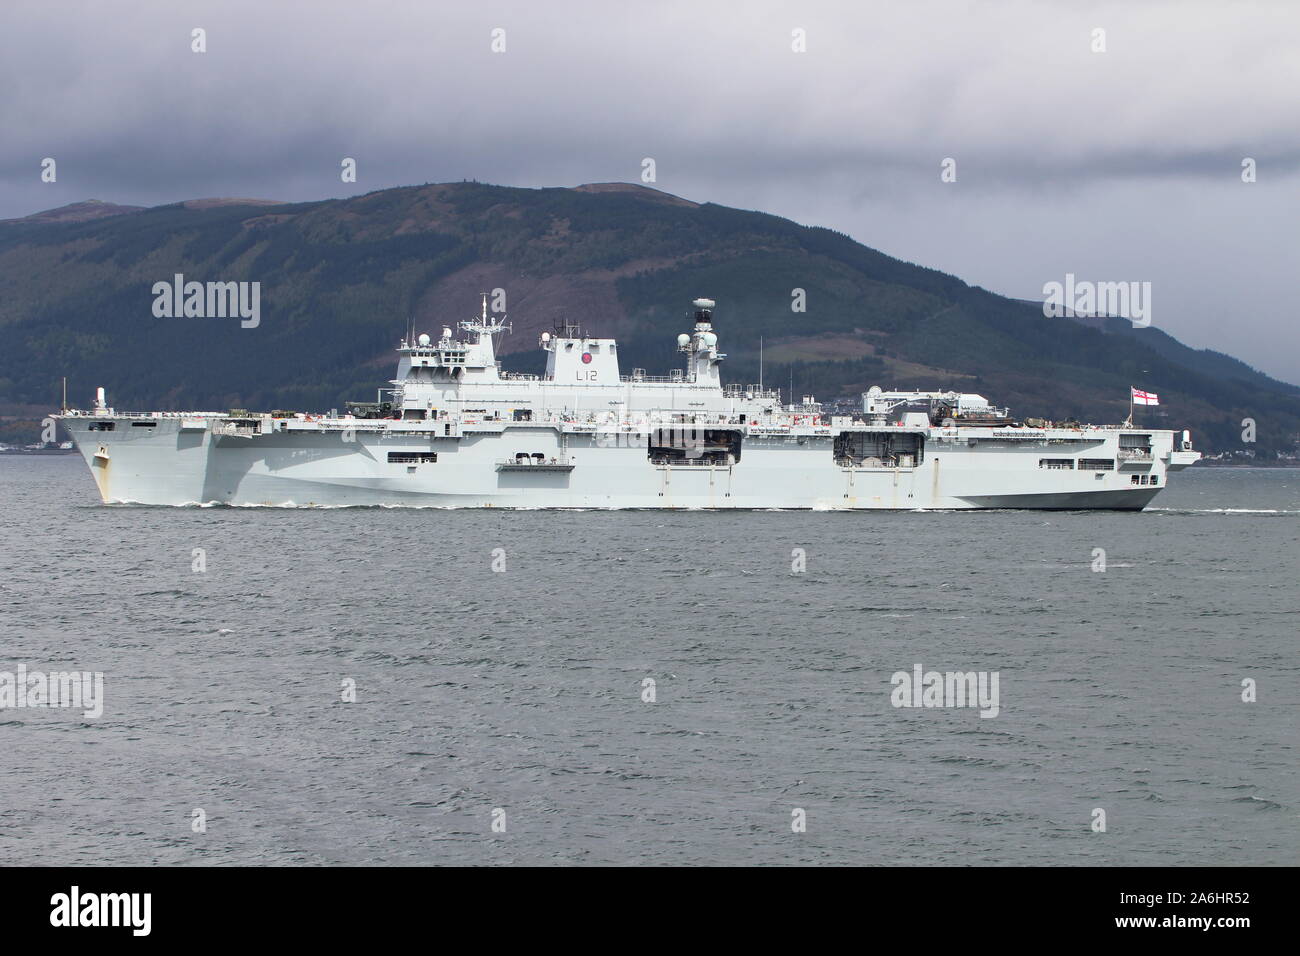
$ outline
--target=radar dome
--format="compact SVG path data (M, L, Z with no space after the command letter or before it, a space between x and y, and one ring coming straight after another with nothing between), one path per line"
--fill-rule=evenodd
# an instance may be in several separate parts
M429 335L426 333L421 333L418 337L418 344L421 346L426 346L430 345L431 340Z
M551 333L545 331L541 333L541 341L545 343L551 341Z
M875 396L879 396L883 391L880 386L876 385L877 386L871 386L868 391L868 395Z
M706 298L698 298L692 302L696 309L706 310L710 310L714 308L716 304L714 300Z

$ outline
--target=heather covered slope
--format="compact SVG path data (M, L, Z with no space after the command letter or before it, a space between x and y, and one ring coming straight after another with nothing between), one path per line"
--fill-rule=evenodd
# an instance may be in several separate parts
M730 381L757 381L759 336L763 337L766 381L827 400L879 384L889 387L955 387L982 392L1022 415L1116 421L1125 415L1130 383L1161 392L1163 406L1140 411L1142 422L1194 429L1203 448L1240 449L1241 419L1257 419L1259 451L1290 450L1300 430L1300 389L1268 378L1220 352L1190 350L1158 329L1135 329L1120 319L1087 323L1045 318L1036 305L994 295L936 271L894 259L832 231L622 184L534 190L456 183L391 189L349 199L296 204L200 201L75 221L37 217L0 223L0 404L54 405L63 374L77 403L85 405L94 386L105 385L118 408L327 408L368 396L392 374L394 347L410 317L420 328L436 329L476 310L480 291L505 288L513 331L502 343L508 367L537 371L536 333L566 319L621 339L624 365L660 371L677 361L672 346L694 296L714 296ZM153 317L151 285L179 273L196 280L261 282L261 325L243 330L237 319ZM791 312L791 289L806 290L807 312Z

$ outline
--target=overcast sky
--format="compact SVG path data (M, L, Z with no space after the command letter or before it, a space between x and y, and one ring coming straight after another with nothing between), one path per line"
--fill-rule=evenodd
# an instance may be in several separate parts
M306 200L463 177L521 187L640 180L644 157L656 159L657 187L694 200L757 209L845 232L868 245L1005 294L1040 300L1044 283L1065 278L1152 282L1152 323L1192 345L1227 351L1276 376L1300 383L1300 329L1292 286L1300 273L1300 3L1192 2L727 2L466 2L305 2L173 0L121 3L5 2L0 33L0 219L90 198L149 205L214 195ZM341 183L338 163L347 155L358 162L358 183ZM57 183L40 182L42 158L57 159ZM206 29L207 53L191 52L191 30ZM940 182L940 163L955 158L957 182ZM1245 157L1257 162L1257 182L1241 182ZM491 50L495 28L505 30L505 53ZM792 50L795 29L806 31L806 53ZM1093 52L1096 28L1104 29L1105 52Z

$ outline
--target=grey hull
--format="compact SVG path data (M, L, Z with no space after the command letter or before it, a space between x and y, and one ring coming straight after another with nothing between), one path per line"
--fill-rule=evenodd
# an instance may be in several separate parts
M1123 489L1098 492L1077 492L1069 494L1033 494L972 496L964 499L971 508L984 509L1051 510L1101 509L1139 511L1145 508L1161 489L1142 488L1134 490Z
M598 434L575 434L561 426L504 425L489 433L447 435L385 431L344 437L337 431L270 429L243 437L186 429L177 419L117 417L64 419L106 502L177 505L578 509L801 509L812 510L1089 509L1142 510L1164 486L1167 467L1159 455L1136 470L1124 464L1107 470L1044 469L1043 455L1060 453L1031 443L983 449L966 441L930 441L926 458L912 467L846 467L835 459L832 436L754 434L746 439L739 461L709 465L669 465L650 459L642 438L610 442ZM1089 455L1113 454L1114 432L1087 436ZM543 466L516 465L509 457L524 449L546 457Z

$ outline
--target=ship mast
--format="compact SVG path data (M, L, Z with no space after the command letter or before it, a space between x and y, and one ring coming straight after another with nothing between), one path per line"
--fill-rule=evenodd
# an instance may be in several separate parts
M472 319L460 322L460 326L463 330L483 334L491 335L510 328L505 322L504 312L500 318L489 314L487 302L488 294L482 293L481 313Z

